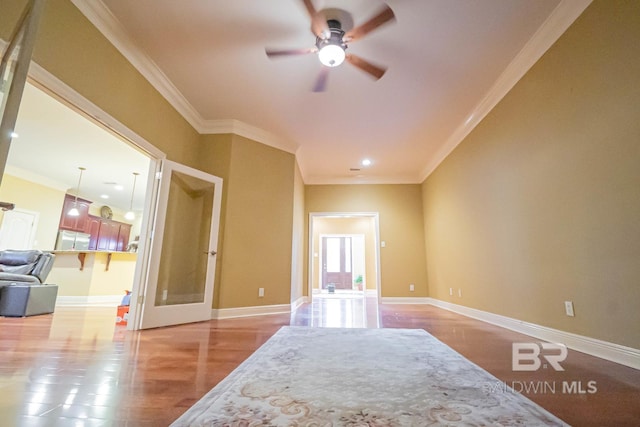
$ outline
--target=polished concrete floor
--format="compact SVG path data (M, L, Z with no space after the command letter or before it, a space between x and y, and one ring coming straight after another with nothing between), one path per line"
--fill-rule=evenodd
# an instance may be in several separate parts
M572 351L563 363L564 371L541 369L535 372L513 372L511 362L511 346L513 342L534 342L532 338L430 306L422 305L378 305L374 298L315 298L313 304L305 304L292 314L221 320L130 333L115 323L115 308L58 308L55 314L22 318L0 318L0 426L159 426L168 425L234 369L284 324L320 327L380 327L424 329L497 377L493 392L501 392L499 384L509 384L573 426L640 426L640 371ZM562 384L566 382L572 388L563 392Z

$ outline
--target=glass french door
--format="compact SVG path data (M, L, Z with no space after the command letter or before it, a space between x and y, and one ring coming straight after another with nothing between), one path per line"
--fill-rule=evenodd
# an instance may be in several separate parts
M147 280L141 308L140 329L202 321L211 319L222 190L222 179L198 170L173 162L163 161L156 213L152 236Z
M328 289L330 284L336 289L347 289L351 290L353 286L352 281L352 244L351 237L336 236L334 237L322 237L322 258L323 262L322 269L322 289Z

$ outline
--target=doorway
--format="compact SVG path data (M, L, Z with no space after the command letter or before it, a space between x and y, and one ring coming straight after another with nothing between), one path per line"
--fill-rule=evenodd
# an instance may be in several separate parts
M1 222L11 222L10 233L1 232L3 239L12 239L6 248L21 249L35 249L55 252L58 268L49 273L45 283L66 284L59 287L57 306L107 306L113 309L113 323L104 327L115 328L117 307L123 299L126 290L137 293L140 282L145 279L146 247L145 242L155 205L156 185L155 173L164 154L135 135L57 79L32 62L28 81L25 87L12 142L0 188L1 198L16 203L13 211L0 212ZM103 223L105 236L110 232L115 247L89 249L82 254L58 248L60 225L68 195L92 202L86 213L86 229L73 232L88 235L91 226ZM14 222L15 213L35 212L37 221ZM18 244L17 230L27 243ZM79 167L84 167L82 181L78 180ZM107 122L99 122L93 117L103 117Z
M333 326L346 323L352 327L365 327L379 324L377 304L380 291L380 274L378 244L379 238L378 213L310 213L309 248L309 284L308 293L312 307L312 325L317 326Z

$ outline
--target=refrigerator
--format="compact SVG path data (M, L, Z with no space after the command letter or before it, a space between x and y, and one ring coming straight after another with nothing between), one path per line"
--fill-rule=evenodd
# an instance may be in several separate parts
M60 230L58 234L56 245L56 250L88 250L90 241L90 234L79 232L63 230Z

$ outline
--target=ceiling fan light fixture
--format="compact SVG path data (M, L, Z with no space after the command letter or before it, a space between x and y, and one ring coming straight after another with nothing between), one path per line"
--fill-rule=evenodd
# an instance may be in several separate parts
M324 65L328 67L336 67L340 65L344 62L346 56L345 51L342 46L334 44L328 44L319 49L318 55L320 62Z

